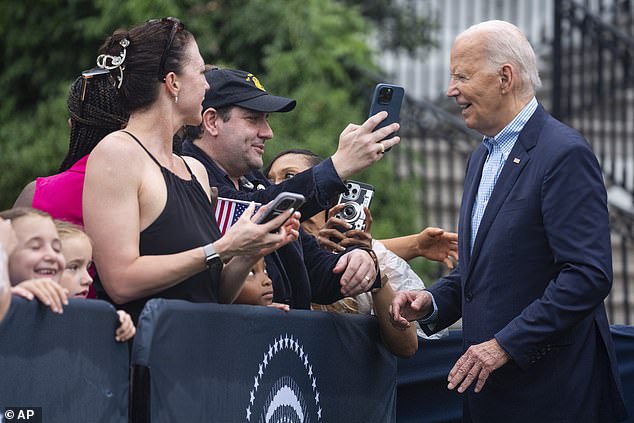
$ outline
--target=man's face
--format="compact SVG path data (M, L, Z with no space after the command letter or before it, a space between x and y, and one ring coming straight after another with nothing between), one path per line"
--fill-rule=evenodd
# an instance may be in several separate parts
M273 137L273 133L268 121L268 113L253 111L239 107L234 107L231 111L230 119L224 123L220 117L217 118L218 135L217 140L222 148L220 163L231 177L239 177L262 167L265 142Z
M476 33L472 38L459 38L454 44L451 51L450 67L451 77L447 91L447 96L453 97L462 110L461 113L465 121L466 126L488 136L494 136L505 127L503 111L504 107L501 92L501 82L500 75L491 69L487 62L484 49L478 43L479 38Z

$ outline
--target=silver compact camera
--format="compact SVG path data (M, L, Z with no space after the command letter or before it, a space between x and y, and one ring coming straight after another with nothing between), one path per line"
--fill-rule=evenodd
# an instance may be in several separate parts
M335 215L351 225L352 229L365 230L365 216L364 207L369 207L374 194L374 189L372 185L366 184L361 182L349 180L346 184L346 191L339 196L338 204L345 204L342 210Z

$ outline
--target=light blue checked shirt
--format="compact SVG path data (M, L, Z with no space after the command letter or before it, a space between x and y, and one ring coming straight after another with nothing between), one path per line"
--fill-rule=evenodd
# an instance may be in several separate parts
M483 142L489 152L489 154L485 162L479 187L473 207L472 212L472 224L470 246L472 251L479 226L479 225L501 170L518 138L521 131L536 109L538 105L536 98L534 96L530 101L506 127L492 138L490 137L484 137ZM418 320L419 324L427 326L431 330L433 330L438 316L438 308L432 293L433 312L430 315Z
M482 175L472 211L472 218L470 247L472 252L480 223L500 173L521 131L536 109L538 104L534 96L529 103L523 108L513 120L494 137L484 137L483 142L489 153L484 165Z

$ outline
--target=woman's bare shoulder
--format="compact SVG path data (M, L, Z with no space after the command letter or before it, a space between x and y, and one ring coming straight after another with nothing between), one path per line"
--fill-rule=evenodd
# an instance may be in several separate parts
M90 154L87 164L86 170L87 180L91 180L91 175L109 176L113 182L123 179L127 180L131 178L136 179L136 177L141 178L145 167L147 155L139 145L127 134L119 131L110 134L100 141Z
M120 131L116 131L109 134L100 141L95 147L91 153L89 159L90 160L98 158L117 156L122 156L124 157L130 154L135 154L143 150L141 148L127 133Z
M207 174L206 169L202 163L195 158L188 156L181 156L187 163L196 176L198 177L198 175L202 173Z

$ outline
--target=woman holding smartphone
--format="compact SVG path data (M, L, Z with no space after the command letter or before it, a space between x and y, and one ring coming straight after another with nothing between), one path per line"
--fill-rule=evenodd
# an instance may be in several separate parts
M239 221L221 238L213 213L205 168L195 159L178 156L172 152L172 136L184 125L200 125L202 99L208 86L204 76L205 65L193 36L175 17L149 21L126 31L117 31L104 42L97 60L99 66L109 70L115 81L122 102L130 114L126 129L111 133L96 146L88 160L83 198L85 229L94 242L94 258L102 287L101 294L130 313L136 321L146 301L155 297L183 299L198 302L232 302L239 291L250 269L263 255L297 238L298 215L288 211L263 225L254 224L251 217L254 207L250 206ZM270 232L293 214L277 233Z

